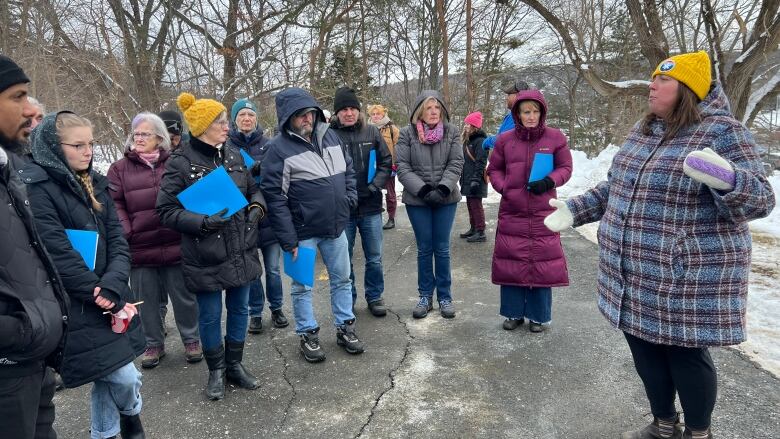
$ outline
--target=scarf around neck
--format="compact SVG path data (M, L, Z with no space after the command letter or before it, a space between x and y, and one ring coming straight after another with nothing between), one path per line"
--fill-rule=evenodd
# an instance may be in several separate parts
M371 121L371 124L375 126L379 129L383 128L390 123L391 123L391 121L388 115L386 113L383 118L379 121L375 123Z
M161 150L157 149L152 152L145 153L137 152L138 156L144 161L151 166L153 166L159 159L160 155L160 151Z
M434 128L429 128L427 124L423 123L420 119L416 125L418 137L420 142L424 144L433 144L439 142L443 137L443 123L441 120Z

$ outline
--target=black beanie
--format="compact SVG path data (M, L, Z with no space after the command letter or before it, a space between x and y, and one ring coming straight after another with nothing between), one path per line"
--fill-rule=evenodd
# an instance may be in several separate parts
M334 100L334 114L347 107L352 107L360 110L360 104L355 92L352 88L346 87L342 87L336 90Z
M181 114L175 111L169 110L159 112L158 116L162 119L165 124L167 129L170 134L180 135L183 127Z
M31 82L25 74L23 70L12 60L4 55L0 55L0 93L17 84Z

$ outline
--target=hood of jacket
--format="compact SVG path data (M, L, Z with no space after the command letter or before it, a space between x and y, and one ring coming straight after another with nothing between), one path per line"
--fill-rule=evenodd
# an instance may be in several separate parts
M520 117L520 105L522 101L527 101L529 100L537 102L540 106L541 113L538 127L546 127L546 117L548 110L546 102L542 93L538 90L526 90L518 92L516 101L513 106L511 113L516 127L521 127L522 125Z
M444 100L442 96L438 91L434 90L423 90L418 96L410 114L410 122L413 126L416 122L413 118L415 113L425 100L431 97L435 98L439 103L443 111L443 120L446 124L450 120L448 111L444 103Z
M291 87L277 94L275 98L275 103L278 122L278 134L285 136L292 137L289 128L289 120L296 112L302 109L311 107L316 108L317 116L314 122L313 138L318 138L318 145L329 127L325 121L325 116L320 106L312 96L302 88L295 87Z
M70 168L61 146L59 137L56 128L56 120L59 115L65 113L73 113L69 111L61 111L46 115L40 125L36 127L37 133L33 140L31 147L33 159L38 165L46 169L49 174L61 180L66 182L77 190L77 192L81 192L81 185L77 182L74 171ZM87 171L91 174L93 169L94 155Z

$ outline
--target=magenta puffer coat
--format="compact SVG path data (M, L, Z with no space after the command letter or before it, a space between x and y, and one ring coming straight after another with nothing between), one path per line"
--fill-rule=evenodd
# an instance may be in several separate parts
M554 170L548 175L554 182L556 187L562 186L570 179L572 172L572 159L565 136L560 130L545 126L547 107L542 93L537 90L521 91L511 113L515 121L515 129L499 134L489 161L488 172L493 188L502 195L500 205L495 245L492 263L492 280L493 284L532 287L551 287L568 285L568 273L559 233L550 232L543 224L543 219L554 210L549 204L549 200L556 197L556 190L552 189L540 195L532 194L527 188L535 153L553 154ZM540 104L541 114L538 126L530 129L522 126L520 119L520 102L532 100Z
M131 263L133 267L143 267L166 266L179 264L181 260L181 253L180 249L181 235L177 232L161 225L155 206L166 162L170 156L169 152L161 150L159 160L152 167L140 158L135 151L127 151L124 158L112 164L108 170L109 192L114 201L118 217L131 250Z

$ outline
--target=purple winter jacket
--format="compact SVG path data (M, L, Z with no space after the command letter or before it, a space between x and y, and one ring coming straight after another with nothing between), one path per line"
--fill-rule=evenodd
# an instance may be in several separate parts
M136 267L147 267L175 265L180 263L181 255L180 247L181 235L172 229L162 226L155 207L162 177L165 170L165 164L171 154L167 151L161 150L159 159L153 168L139 157L135 151L127 151L124 158L112 164L108 170L109 192L114 201L118 217L131 250L131 266Z
M498 217L498 223L492 265L492 280L493 284L532 287L551 287L568 285L568 273L559 233L550 232L543 224L543 219L554 210L548 203L551 198L556 198L555 188L540 195L532 194L527 188L532 164L536 153L553 153L554 169L548 176L554 181L556 187L562 186L570 179L572 172L572 159L565 136L560 130L544 126L548 107L542 94L539 90L520 91L512 112L516 128L499 135L489 161L488 172L493 188L502 195ZM519 117L520 103L525 100L532 100L540 103L541 113L538 127L530 129L523 127Z

